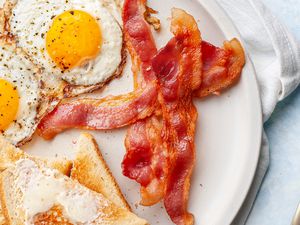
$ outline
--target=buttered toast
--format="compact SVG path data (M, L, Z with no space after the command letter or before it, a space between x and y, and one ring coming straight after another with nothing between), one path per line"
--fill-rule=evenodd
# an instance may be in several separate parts
M123 196L120 189L106 164L94 139L89 133L83 133L78 140L76 147L77 153L74 161L62 160L46 159L33 156L27 154L20 149L15 147L0 137L0 169L2 182L1 189L2 189L0 201L5 200L1 203L4 207L5 216L3 215L0 206L0 225L19 224L25 224L18 218L12 218L11 215L15 213L14 207L19 204L18 199L14 201L16 195L14 191L17 191L14 179L12 179L12 172L8 176L8 171L14 171L18 164L22 161L32 161L36 168L41 168L47 171L54 171L62 176L64 175L69 176L74 180L78 180L77 185L89 192L102 196L103 201L101 201L101 205L104 203L110 205L113 209L112 213L117 213L114 218L109 218L86 224L148 224L145 220L139 218L130 212L130 208ZM35 216L33 224L77 224L71 219L66 217L64 213L66 212L64 205L59 203L44 211L39 213ZM25 181L31 177L26 175L24 179L20 175L18 180ZM57 185L55 185L51 182L50 186L57 190ZM83 206L78 205L78 210ZM64 176L64 179L71 179ZM13 190L11 193L9 190Z
M49 167L56 169L62 173L66 175L69 175L72 167L72 161L64 159L45 159L33 156L30 156L20 149L14 146L10 143L0 136L0 173L8 167L12 165L19 160L27 158L32 160L38 163L47 165ZM0 225L7 225L6 219L5 219L1 205L0 206Z
M130 210L130 208L127 202L124 198L117 183L116 182L102 155L94 138L90 134L86 133L82 133L80 137L77 142L77 154L73 164L73 167L71 171L71 178L78 180L81 184L87 187L92 190L102 194L111 201L115 203L118 206Z
M55 170L40 165L29 159L21 159L7 169L1 174L0 181L1 199L3 209L9 225L34 224L34 225L51 224L119 224L142 225L148 223L144 220L137 217L137 216L125 209L117 206L101 194L94 192L68 177Z

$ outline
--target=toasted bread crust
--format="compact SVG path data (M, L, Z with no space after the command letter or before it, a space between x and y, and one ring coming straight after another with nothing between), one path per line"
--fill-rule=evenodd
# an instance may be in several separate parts
M7 224L6 221L2 208L0 203L0 225L6 225Z
M1 225L4 224L2 225L6 224L10 225L12 223L7 219L9 218L8 211L6 207L4 194L2 178L2 174L0 174L0 207L1 205L0 210L1 208L0 212L1 218L5 218L2 220L1 221Z
M131 209L123 195L115 179L105 161L95 140L91 135L87 133L83 133L80 138L78 142L78 151L75 161L74 159L73 167L71 171L71 178L78 180L81 184L96 192L101 193L107 198L113 202L120 207L124 208L131 211Z

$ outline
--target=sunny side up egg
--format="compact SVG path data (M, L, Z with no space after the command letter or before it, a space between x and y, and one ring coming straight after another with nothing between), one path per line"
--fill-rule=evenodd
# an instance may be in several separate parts
M31 58L34 63L43 69L45 82L52 82L54 87L58 86L56 83L58 79L62 79L69 84L87 86L99 84L111 79L122 64L123 57L122 53L123 45L122 31L119 24L106 7L106 4L100 0L54 0L50 1L46 0L19 0L13 1L8 1L13 5L9 21L10 29L10 33L16 38L18 47L22 48Z
M10 45L5 45L0 47L0 130L0 134L14 144L17 145L30 139L36 128L37 124L37 113L39 105L39 87L37 77L38 71L22 52Z

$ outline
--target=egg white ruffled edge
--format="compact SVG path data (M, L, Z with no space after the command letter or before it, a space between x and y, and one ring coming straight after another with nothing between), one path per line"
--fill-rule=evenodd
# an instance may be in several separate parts
M29 84L35 86L36 93L31 93L30 95L24 96L20 95L20 102L19 109L17 115L17 120L6 129L1 135L2 136L16 146L20 146L26 143L31 140L34 133L35 132L39 122L38 113L41 102L39 84L37 78L39 72L39 68L35 67L22 50L16 47L14 43L6 43L1 40L0 43L0 52L4 51L12 57L18 57L18 61L22 62L25 70L30 69L31 76L24 78L31 83ZM26 87L17 86L17 90L23 94L26 92ZM13 79L7 76L1 76L0 78L8 80L14 84ZM12 67L16 66L14 65L10 67L8 60L6 69L11 74ZM25 119L21 116L26 114L25 108L29 110L29 114ZM20 134L19 132L15 133L16 128L18 125L21 128L17 130L22 132ZM24 128L23 130L22 127L28 127L27 132L24 132ZM18 137L14 141L11 136ZM29 102L31 104L26 106ZM30 121L27 121L29 117ZM3 56L5 59L6 55ZM18 120L21 118L21 121Z

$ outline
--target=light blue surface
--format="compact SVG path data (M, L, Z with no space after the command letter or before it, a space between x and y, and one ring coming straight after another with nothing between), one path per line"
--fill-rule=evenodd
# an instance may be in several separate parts
M300 86L294 93L278 105L270 120L264 125L270 142L270 166L247 223L247 225L290 225L293 216L296 208L300 200ZM292 32L300 42L300 0L262 0L281 20Z

